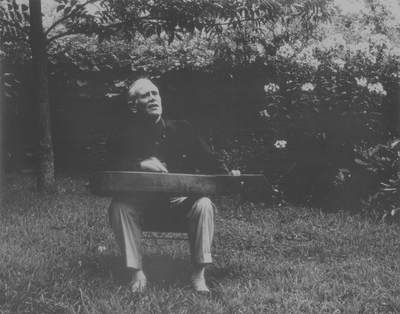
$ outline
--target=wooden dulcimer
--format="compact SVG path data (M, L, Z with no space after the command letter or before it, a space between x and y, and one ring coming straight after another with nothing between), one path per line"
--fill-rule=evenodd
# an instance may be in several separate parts
M129 194L137 192L162 193L177 195L223 195L256 189L257 191L268 190L269 186L265 177L260 174L247 174L238 176L220 175L182 174L172 173L141 172L125 171L104 171L92 173L89 179L89 191L94 195L111 197Z

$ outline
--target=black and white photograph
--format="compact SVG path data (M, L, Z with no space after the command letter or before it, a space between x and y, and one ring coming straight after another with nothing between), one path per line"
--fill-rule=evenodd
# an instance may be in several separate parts
M0 314L95 314L100 313L225 314L322 314L400 314L400 0L0 0Z

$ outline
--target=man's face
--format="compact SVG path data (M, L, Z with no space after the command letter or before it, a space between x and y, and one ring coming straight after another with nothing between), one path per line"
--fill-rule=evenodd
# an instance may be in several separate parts
M129 101L134 110L141 115L150 117L157 121L162 113L162 108L161 99L158 88L148 80L144 80L135 84L135 93L131 96Z

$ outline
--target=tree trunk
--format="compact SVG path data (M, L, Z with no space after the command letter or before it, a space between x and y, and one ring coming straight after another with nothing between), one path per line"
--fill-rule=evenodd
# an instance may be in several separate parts
M49 100L49 91L47 67L48 59L46 43L46 39L43 28L41 6L41 0L29 0L30 12L30 20L31 28L30 41L32 53L33 78L36 89L37 102L39 114L38 129L39 127L39 161L37 186L40 191L48 192L52 192L56 190L54 168L54 155L52 141Z

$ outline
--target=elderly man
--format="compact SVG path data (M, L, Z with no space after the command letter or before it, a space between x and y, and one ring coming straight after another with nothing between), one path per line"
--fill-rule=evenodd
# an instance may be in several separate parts
M161 99L158 88L148 79L139 79L132 84L128 93L128 105L133 114L134 119L131 127L114 138L108 147L112 154L112 170L181 173L228 174L228 170L222 161L217 158L186 121L164 120L162 116L162 108ZM148 219L155 219L162 211L183 217L189 228L189 238L191 258L193 266L191 280L194 291L199 292L210 292L205 282L204 273L206 265L212 263L211 248L214 227L215 207L208 197L193 198L189 197L169 197L154 195L139 194L131 197L117 197L113 199L109 208L109 219L117 242L126 261L126 266L132 270L132 276L131 288L133 292L141 292L146 286L146 277L142 269L141 240L141 224ZM238 171L231 171L231 175L239 175Z

